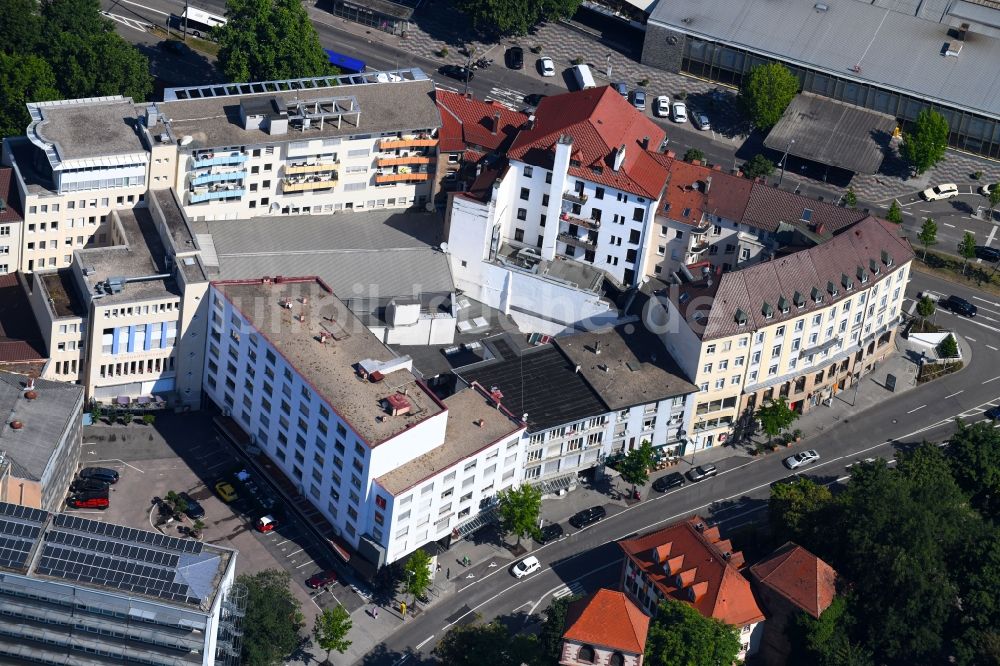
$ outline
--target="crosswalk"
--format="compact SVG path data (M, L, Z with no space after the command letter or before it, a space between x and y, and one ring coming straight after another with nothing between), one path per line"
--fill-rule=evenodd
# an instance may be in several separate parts
M101 13L106 17L125 26L138 31L144 32L153 27L152 25L146 22L130 18L105 11Z
M584 593L584 588L582 584L578 582L573 582L566 586L564 586L555 591L552 596L557 599L573 595L580 595Z
M492 87L488 98L497 101L513 110L519 110L525 107L524 99L527 93L507 88Z

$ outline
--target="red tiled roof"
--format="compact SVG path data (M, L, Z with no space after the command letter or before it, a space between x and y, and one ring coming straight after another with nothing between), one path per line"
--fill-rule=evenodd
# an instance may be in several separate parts
M10 168L0 168L0 199L2 199L5 205L0 212L0 223L22 222L23 218L19 209L19 205L16 194L12 196L12 184L13 170Z
M745 212L740 222L749 226L771 232L777 231L779 223L795 224L803 219L804 210L809 209L810 224L814 227L822 224L826 233L831 234L866 217L866 213L858 209L836 206L755 182L752 186Z
M644 652L650 618L646 615L623 593L602 588L591 595L570 605L566 615L564 639L639 655Z
M652 199L658 198L665 182L667 172L663 159L642 146L658 148L665 137L665 132L632 106L609 86L545 97L536 109L534 126L519 133L508 153L509 158L551 170L555 153L554 147L560 136L567 135L573 138L572 159L580 166L571 166L569 171L573 176ZM618 171L613 170L614 154L623 144L625 148L625 161Z
M753 183L749 180L701 165L696 165L679 160L673 160L669 167L668 179L658 214L679 222L695 225L699 223L703 213L738 222L742 220L749 200ZM685 216L685 210L691 211Z
M522 112L514 111L496 101L482 101L472 97L437 89L434 93L442 118L442 126L439 132L439 151L444 152L461 152L471 146L479 146L490 151L501 151L505 144L509 145L519 130L528 121L528 116ZM499 128L493 131L494 118L499 113Z
M779 594L802 610L817 618L832 602L836 594L837 572L824 561L804 548L790 542L780 548L770 558L759 563L750 568L751 575L763 586L767 587Z
M869 216L821 244L784 257L722 274L701 336L704 340L729 336L799 317L813 310L823 308L854 293L842 284L845 277L854 290L860 288L859 269L869 280L869 287L884 279L913 258L914 254L908 243L900 237L897 225ZM746 327L736 323L736 309L742 310L748 319ZM777 303L783 296L790 305L788 313L783 315ZM799 309L793 302L796 291L804 298L805 306ZM695 312L688 312L686 316L696 332L702 327L691 319ZM772 318L766 320L763 310L766 302L773 310ZM816 304L811 296L814 288L819 291L823 301ZM883 262L883 250L892 260L892 266L886 266ZM829 294L831 283L838 295ZM879 270L877 276L871 267L873 262Z
M740 573L737 566L744 560L741 553L731 551L731 543L720 539L718 528L705 528L702 517L695 516L646 535L618 542L625 553L665 595L690 604L704 616L714 618L733 626L741 626L761 621L765 618L755 600L748 581ZM679 589L675 584L679 576L686 584ZM670 574L670 559L674 564L674 574ZM694 600L689 595L687 587L692 587ZM663 546L669 544L669 553L665 555ZM658 547L661 558L656 557Z

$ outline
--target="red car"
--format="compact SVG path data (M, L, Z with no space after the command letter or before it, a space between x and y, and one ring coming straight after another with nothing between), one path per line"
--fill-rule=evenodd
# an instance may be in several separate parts
M305 581L307 587L314 589L320 588L333 583L337 581L337 574L333 571L326 571L315 574Z
M95 509L104 510L109 508L109 499L106 497L87 497L73 496L68 499L67 503L71 508L82 509Z
M255 524L257 530L262 533L266 533L274 530L278 525L276 519L269 514L258 519Z

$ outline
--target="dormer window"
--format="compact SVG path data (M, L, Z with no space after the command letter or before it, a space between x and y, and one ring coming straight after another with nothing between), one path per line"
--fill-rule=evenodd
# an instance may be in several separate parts
M747 323L747 316L745 312L738 308L735 313L735 320L738 326L745 326Z
M845 290L850 291L853 287L853 282L846 274L842 274L841 283Z
M767 320L772 319L774 315L774 310L770 304L765 302L762 308L762 313Z
M799 292L795 290L793 297L793 301L796 307L800 309L805 307L806 302L804 296Z
M789 312L790 308L788 300L782 295L778 300L778 307L782 314L786 314Z
M836 297L838 295L839 291L832 281L828 281L827 290L832 297Z
M891 267L893 264L893 259L886 250L881 250L881 257L883 264L887 267Z
M879 275L881 271L880 265L872 258L870 261L870 269L874 275Z
M866 271L861 266L857 266L857 277L861 284L866 284L868 281L868 275Z

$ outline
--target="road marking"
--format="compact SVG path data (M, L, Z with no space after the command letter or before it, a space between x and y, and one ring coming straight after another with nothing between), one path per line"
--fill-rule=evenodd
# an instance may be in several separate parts
M976 234L976 232L968 229L963 229L964 232L974 235Z
M981 383L985 385L998 379L1000 379L1000 376L987 380Z
M988 247L993 240L996 234L997 228L996 226L992 226L989 234L986 241L985 240L985 245Z
M954 397L964 392L964 390L960 390L956 392L945 397L944 399L946 399Z
M976 296L972 296L973 300L978 300L993 306L1000 307L1000 303L999 303L992 301Z
M117 15L106 11L101 11L102 15L110 19L134 30L145 32L152 27L152 24L122 16Z
M392 665L394 666L398 666L403 663L409 659L411 655L407 654L408 655L405 655L399 660Z
M955 228L955 225L947 223L943 223L944 225L945 226L951 228Z
M417 648L415 649L419 650L426 644L431 640L434 638L434 634L433 634L427 638L422 642L414 647Z
M300 569L311 564L311 561L307 561L301 565L297 566L296 569Z
M285 557L289 558L303 551L304 549L305 548L301 548L289 554Z
M922 409L927 406L925 404L911 410L907 412L907 414L911 414Z
M965 336L966 339L971 342L977 342L977 340L968 336Z
M89 463L117 462L121 464L134 470L144 474L145 472L141 469L124 461L120 459L106 459L102 460L97 460L89 461Z
M986 345L986 347L995 351L1000 351L997 347L990 345Z
M131 5L159 14L163 16L171 16L167 13L138 3L127 0L118 0L118 2Z

